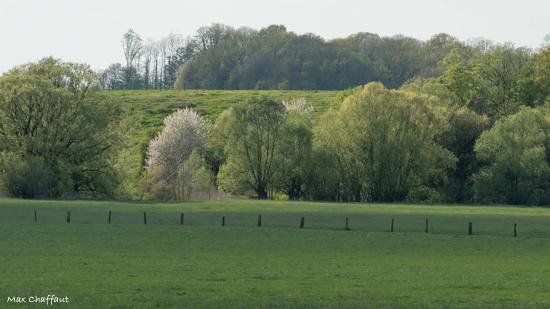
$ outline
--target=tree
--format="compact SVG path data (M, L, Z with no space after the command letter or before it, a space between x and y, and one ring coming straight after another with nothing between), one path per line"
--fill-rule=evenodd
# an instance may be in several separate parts
M387 90L379 83L371 83L358 90L344 101L338 111L327 114L316 129L316 148L325 162L333 162L326 168L333 169L332 174L339 186L334 199L353 201L401 201L407 199L441 199L438 190L445 183L447 171L453 167L455 159L452 154L437 143L437 137L446 130L446 122L445 113L439 102L433 97L403 91Z
M138 84L139 80L139 71L138 64L143 51L143 41L139 35L134 30L130 29L123 35L122 42L123 51L126 63L125 69L125 84L128 89L134 89L139 88Z
M532 106L541 102L538 98L536 86L532 81L533 65L531 59L531 50L524 48L517 48L511 44L495 45L489 42L483 42L473 46L471 51L463 51L462 59L453 55L455 63L450 63L441 80L459 100L462 106L466 106L478 113L487 115L492 118L499 118L516 112L521 105Z
M116 147L120 142L116 123L118 112L117 107L103 101L97 92L98 84L98 77L87 65L67 63L51 58L46 58L39 62L18 67L0 77L0 153L4 178L2 182L11 195L28 198L69 196L75 194L104 195L111 196L118 183L116 173L112 167L112 160ZM36 183L26 181L35 177Z
M537 54L535 54L532 60L533 64L533 70L531 76L534 87L530 90L533 95L533 105L543 105L545 101L550 94L550 46L547 46L539 51Z
M195 150L194 150L189 157L179 168L177 177L176 192L176 200L189 200L198 194L206 194L210 198L213 182L213 178L212 174L208 168L207 164L203 157Z
M108 90L120 90L126 88L126 72L124 68L120 63L115 63L117 64L112 64L105 70L101 73L101 85L103 89Z
M282 104L267 97L253 97L246 102L235 105L226 113L221 115L218 121L220 125L215 127L214 132L218 140L225 140L223 147L223 152L226 159L220 170L218 183L224 191L241 194L249 190L253 191L258 199L264 199L268 198L268 188L273 186L274 176L278 161L284 127L285 109Z
M165 118L164 123L165 127L157 136L150 141L147 153L147 168L159 168L160 178L170 184L175 184L179 168L189 157L193 151L203 152L210 132L210 125L208 121L204 119L195 111L188 108L178 110Z
M143 82L143 87L146 89L150 89L155 87L154 80L154 74L156 70L154 66L154 62L156 61L158 56L156 50L157 44L154 40L148 39L146 43L143 46L143 53L142 53L144 61Z
M475 193L477 201L521 204L536 204L547 203L550 199L549 191L550 169L547 158L550 127L542 111L524 106L518 113L498 120L492 128L482 134L476 143L475 148L476 156L485 165L474 177L474 185Z
M296 98L291 100L283 102L287 113L285 119L284 130L281 136L281 145L279 151L281 155L276 173L276 188L287 195L290 200L297 200L306 196L311 179L312 173L312 154L313 128L314 111L313 106L307 104L305 98Z
M479 163L475 155L474 148L475 143L483 131L489 129L491 124L490 120L487 116L479 114L468 108L469 99L465 99L456 92L449 89L450 84L457 86L455 90L459 89L458 84L462 83L458 78L451 82L449 80L450 72L459 74L450 67L442 78L417 78L406 83L401 89L431 96L436 96L442 104L449 124L448 128L438 137L438 143L453 153L457 159L456 168L448 172L448 180L443 190L447 201L460 202L473 201L472 175L479 170ZM463 83L464 94L469 91L475 92L475 85L468 85L468 83Z
M452 152L457 159L456 168L448 173L448 182L445 188L448 201L457 202L471 202L474 198L472 176L479 171L480 164L476 157L474 149L476 141L485 130L489 129L490 125L488 117L480 115L464 107L453 108L449 120L449 128L443 135L440 142L447 149Z

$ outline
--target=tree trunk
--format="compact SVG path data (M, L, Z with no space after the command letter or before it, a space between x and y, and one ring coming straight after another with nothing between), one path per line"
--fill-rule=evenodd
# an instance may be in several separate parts
M268 196L266 188L262 186L260 186L255 189L257 190L255 190L258 197L258 199L263 200L267 199Z

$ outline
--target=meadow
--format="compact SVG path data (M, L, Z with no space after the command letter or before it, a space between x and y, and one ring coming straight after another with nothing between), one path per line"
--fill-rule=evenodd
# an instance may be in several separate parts
M166 90L162 91L146 90L121 90L104 92L95 100L104 99L110 100L121 107L131 115L140 117L144 128L157 128L161 126L164 118L175 110L187 107L193 108L212 121L222 112L234 104L245 101L252 96L262 95L271 97L279 101L289 100L295 98L305 98L307 103L312 105L317 113L321 114L331 107L337 104L342 91L334 91L312 90L308 91L292 90Z
M53 294L70 297L70 307L86 308L109 307L117 308L246 307L403 307L423 308L438 307L509 307L550 307L550 264L547 258L550 252L550 209L533 207L375 204L354 204L237 200L178 203L67 201L32 201L7 199L0 201L0 294L4 306L7 297ZM473 236L467 233L467 222L473 223ZM517 237L513 236L513 223L517 224ZM303 216L305 221L303 230L298 226ZM428 234L425 230L425 219L429 219ZM71 222L67 223L67 211L71 211ZM112 212L112 222L108 224L108 211ZM345 230L345 217L349 220L349 230ZM262 225L258 227L258 215L262 215ZM147 215L147 226L143 221L144 211ZM184 225L179 221L184 213ZM390 232L393 217L394 231ZM225 215L225 226L220 225Z

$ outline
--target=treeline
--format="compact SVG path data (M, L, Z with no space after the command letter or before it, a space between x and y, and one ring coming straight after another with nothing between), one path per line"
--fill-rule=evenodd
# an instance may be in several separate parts
M102 72L102 85L105 89L202 89L344 89L376 81L384 83L387 87L396 88L414 76L430 77L439 75L444 69L439 62L454 49L466 47L464 43L446 34L439 34L426 41L403 36L382 37L371 33L359 33L342 39L326 40L314 34L298 35L279 25L273 25L260 30L245 28L236 29L227 25L215 24L211 26L201 27L194 36L186 38L180 35L172 34L158 41L150 40L145 41L131 29L123 36L122 44L125 63L112 65Z
M415 76L396 89L375 82L343 91L336 107L323 114L317 114L305 100L298 98L281 103L268 97L252 97L227 109L213 122L207 121L197 110L187 109L177 111L165 119L163 129L143 148L132 142L140 123L120 110L99 91L100 78L85 65L66 63L51 58L16 68L0 77L0 192L6 195L26 198L90 197L182 200L209 198L226 195L260 198L372 202L422 201L431 202L478 202L528 204L549 204L550 198L550 47L535 50L481 41L474 44L458 44L437 61L442 73L431 77Z
M534 51L509 44L498 44L482 41L453 48L439 63L445 70L437 77L414 77L393 91L380 83L372 83L344 92L339 107L317 116L304 100L298 99L280 103L266 97L256 97L232 107L221 114L214 124L203 123L202 128L186 132L211 132L199 139L189 136L180 140L202 140L199 147L169 151L164 157L175 158L170 153L193 154L192 165L185 156L167 166L149 161L145 175L151 175L149 185L160 184L153 190L146 190L151 198L175 198L183 185L189 193L208 188L239 196L317 200L394 202L403 201L509 203L518 204L550 204L550 47ZM149 148L148 158L157 156L151 152L161 136L170 147L184 147L182 143L167 139L168 131L163 131ZM194 180L191 165L201 169L200 177ZM193 181L210 184L200 189L192 187ZM170 171L172 178L163 177L162 170ZM164 130L171 130L168 122ZM176 123L189 123L182 119Z
M125 64L116 63L99 72L101 87L106 90L137 89L154 89L158 90L169 89L173 89L178 69L181 64L187 61L196 53L201 51L201 48L196 41L177 34L171 34L166 37L159 40L148 39L144 41L142 37L133 30L129 30L123 37L121 41L123 56L124 54Z

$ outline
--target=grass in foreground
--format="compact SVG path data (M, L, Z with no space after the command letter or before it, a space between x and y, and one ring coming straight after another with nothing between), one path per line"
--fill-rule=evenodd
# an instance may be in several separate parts
M526 224L539 226L534 231L542 232L550 217L550 209L536 208L441 206L373 205L240 201L204 202L177 204L87 202L38 202L2 200L0 206L0 294L3 305L8 296L49 295L70 296L70 307L162 307L362 307L366 306L381 307L550 307L550 263L547 258L550 253L550 239L534 232L515 238L508 236L491 236L490 229L480 235L467 236L464 221L493 223L492 228L510 226L499 222L522 220ZM456 232L450 228L442 234L423 234L423 219L426 215L439 222L436 229L442 229L445 223L462 222ZM396 233L387 233L391 216L396 218ZM344 216L349 216L352 231L342 231ZM297 229L298 219L306 215L306 230ZM179 212L186 212L186 226L178 226ZM105 224L107 210L113 210L113 225ZM255 227L257 213L263 214L263 228ZM147 226L141 222L143 210L151 215ZM66 210L72 211L72 224L64 223ZM42 215L36 225L32 220L34 208ZM227 217L227 227L219 226L222 213Z

